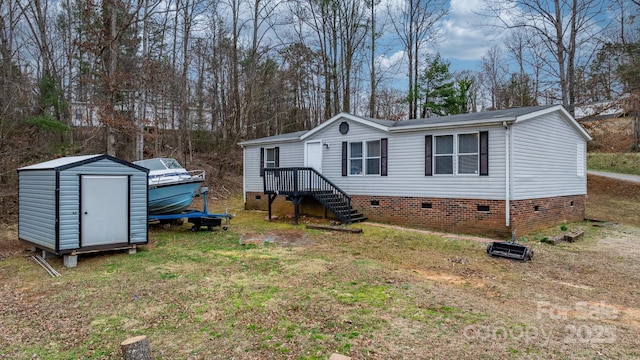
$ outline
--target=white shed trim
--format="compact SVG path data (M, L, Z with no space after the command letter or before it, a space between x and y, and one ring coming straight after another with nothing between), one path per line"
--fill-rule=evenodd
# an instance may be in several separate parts
M341 113L329 119L320 125L312 129L301 136L299 140L304 140L310 137L326 128L330 126L334 123L341 120L350 120L361 124L370 127L380 130L389 132L389 127L375 123L375 122L356 116L346 113Z

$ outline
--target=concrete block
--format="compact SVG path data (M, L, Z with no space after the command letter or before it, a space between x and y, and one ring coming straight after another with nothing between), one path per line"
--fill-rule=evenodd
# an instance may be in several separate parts
M56 255L45 250L41 250L41 256L43 259L47 259L55 257Z
M128 254L131 255L136 254L137 250L137 248L135 247L128 249Z
M78 266L77 265L77 260L78 256L76 255L64 255L63 258L63 262L64 266L69 268Z

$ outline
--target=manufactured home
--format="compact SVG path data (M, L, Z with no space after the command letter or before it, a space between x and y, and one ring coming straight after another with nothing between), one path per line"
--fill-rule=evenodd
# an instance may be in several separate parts
M341 113L310 130L245 141L238 144L243 147L245 208L274 211L278 215L295 212L317 214L319 208L333 214L345 223L351 222L356 212L373 221L420 227L450 232L506 236L516 230L521 234L560 223L584 219L586 196L586 143L592 138L561 105L509 109L424 119L393 121L367 118Z
M64 256L64 266L72 267L77 265L77 254L106 250L124 249L135 250L136 246L148 243L147 222L148 211L147 206L148 193L147 186L148 170L128 162L106 155L85 155L60 158L28 166L18 169L19 183L19 224L18 233L19 239L27 242L37 249Z

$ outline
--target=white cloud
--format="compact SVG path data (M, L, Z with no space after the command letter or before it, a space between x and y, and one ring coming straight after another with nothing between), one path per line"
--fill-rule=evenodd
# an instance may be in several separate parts
M452 60L479 60L493 44L501 39L495 33L491 35L491 23L496 20L480 14L485 6L485 1L493 1L491 0L450 0L450 12L442 24L442 35L441 40L435 47L441 54L445 58Z
M389 56L385 54L380 55L376 60L377 63L380 68L385 70L392 69L396 68L402 65L405 60L405 50L399 50Z

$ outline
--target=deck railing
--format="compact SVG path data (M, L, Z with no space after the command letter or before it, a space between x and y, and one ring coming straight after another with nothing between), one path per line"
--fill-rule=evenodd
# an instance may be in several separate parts
M333 213L344 223L351 224L351 199L349 195L328 179L314 169L307 167L293 167L291 168L264 168L264 193L289 196L293 197L308 196L312 196Z

